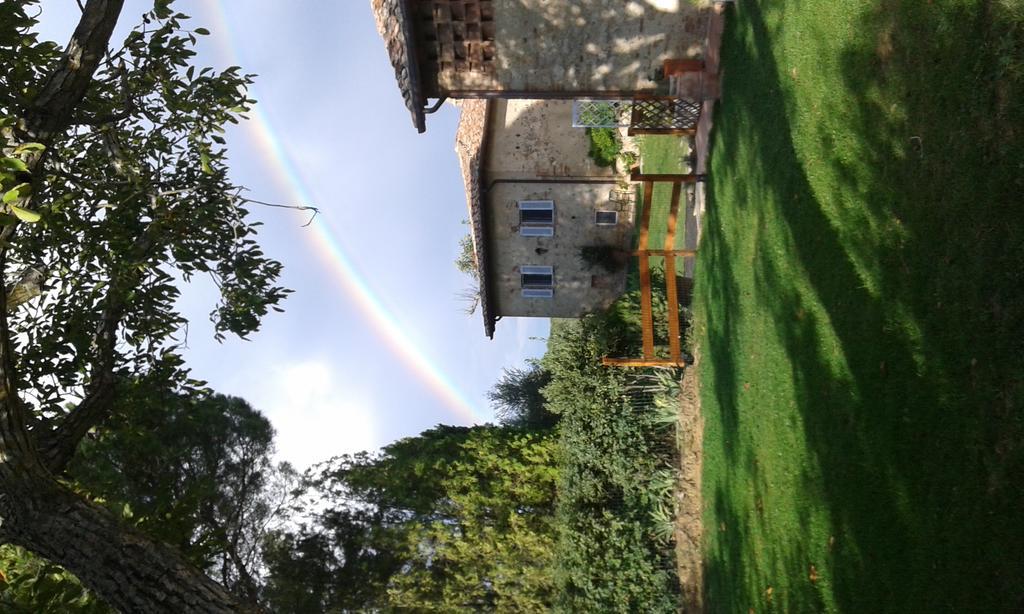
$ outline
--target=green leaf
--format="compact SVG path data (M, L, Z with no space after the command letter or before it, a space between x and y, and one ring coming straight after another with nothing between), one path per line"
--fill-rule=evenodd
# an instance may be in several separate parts
M213 173L212 167L210 165L210 159L208 154L204 150L200 155L201 168L204 173L209 174Z
M8 157L0 158L0 166L1 166L20 172L28 172L28 168L24 161L17 158Z
M21 220L28 223L35 223L41 220L41 215L37 212L12 205L10 205L11 210L16 217Z
M201 35L208 35L211 33L205 28L200 27L195 29L194 28L194 33Z
M20 145L14 150L14 154L18 155L27 152L40 152L45 150L45 146L40 143L34 142L28 142Z
M10 203L15 201L20 198L22 198L31 192L31 186L27 183L21 183L5 193L2 199L4 203Z

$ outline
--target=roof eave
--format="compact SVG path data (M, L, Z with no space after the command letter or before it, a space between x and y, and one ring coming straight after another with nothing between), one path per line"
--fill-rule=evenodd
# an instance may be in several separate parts
M487 100L485 104L485 118L480 149L477 177L479 188L479 193L477 205L480 209L480 231L481 244L478 248L478 272L481 288L481 310L484 323L485 334L488 338L493 339L496 323L492 302L493 292L493 277L490 270L490 260L488 252L489 234L487 199L486 169L490 138L491 101Z
M419 68L417 59L414 26L414 20L409 18L408 0L400 0L398 6L404 26L402 30L406 51L406 64L409 75L410 110L413 123L419 134L426 131L424 108L425 104L421 88Z

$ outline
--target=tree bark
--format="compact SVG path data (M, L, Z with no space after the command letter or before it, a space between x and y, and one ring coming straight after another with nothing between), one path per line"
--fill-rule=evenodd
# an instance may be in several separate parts
M37 141L46 142L59 132L67 128L72 112L80 103L92 81L95 72L109 44L109 40L120 15L124 0L89 0L83 10L82 15L62 58L55 70L47 76L26 114L25 128L30 136Z
M222 587L187 563L177 552L125 526L108 511L86 501L44 474L37 473L18 480L20 487L11 488L11 482L5 479L2 534L8 541L62 565L98 594L111 606L123 612L158 613L227 613L241 611L236 602ZM13 500L11 490L20 491Z

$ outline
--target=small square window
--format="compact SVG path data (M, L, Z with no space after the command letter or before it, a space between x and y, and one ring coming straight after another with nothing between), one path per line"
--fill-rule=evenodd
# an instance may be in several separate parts
M602 210L598 210L596 213L596 218L595 220L597 225L617 225L618 217L618 211Z

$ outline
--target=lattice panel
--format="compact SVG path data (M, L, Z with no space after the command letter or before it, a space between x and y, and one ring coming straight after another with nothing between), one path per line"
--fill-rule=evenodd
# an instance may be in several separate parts
M701 103L694 101L671 98L663 99L641 99L633 101L630 126L633 131L640 133L647 131L674 131L691 130L695 128L700 117Z
M453 71L460 72L493 72L495 52L494 42L495 32L493 3L489 0L419 0L419 12L421 23L419 44L425 60L435 72Z
M573 107L573 116L572 123L573 127L594 128L609 128L629 126L632 106L632 102L624 100L575 100Z

